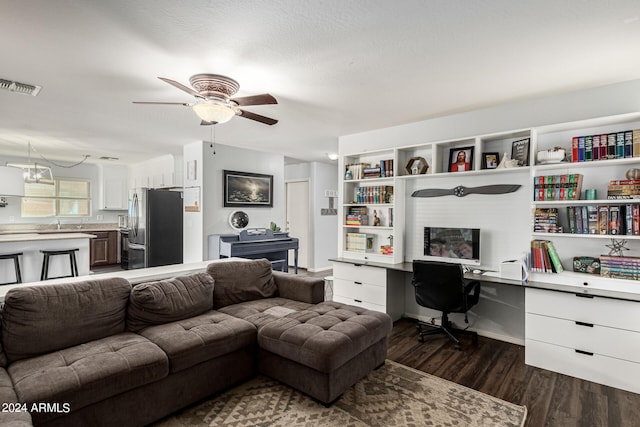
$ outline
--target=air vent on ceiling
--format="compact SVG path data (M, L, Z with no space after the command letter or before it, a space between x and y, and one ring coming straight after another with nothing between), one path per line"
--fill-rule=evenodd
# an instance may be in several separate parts
M36 96L39 92L41 90L41 86L34 85L3 79L0 78L0 89L7 90L13 92L29 95Z

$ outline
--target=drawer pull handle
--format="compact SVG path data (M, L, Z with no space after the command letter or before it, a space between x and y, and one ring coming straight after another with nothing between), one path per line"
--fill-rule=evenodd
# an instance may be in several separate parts
M581 350L575 349L575 352L581 354L591 356L595 355L594 354L593 352L589 352Z
M362 303L362 300L354 299L354 301L358 303Z
M592 299L594 298L594 295L582 294L575 294L576 297Z
M354 267L360 267L364 264L353 264Z
M575 324L581 326L589 327L593 328L595 324L583 322L577 321L575 321Z
M363 283L362 282L354 281L354 284L358 285L362 285Z

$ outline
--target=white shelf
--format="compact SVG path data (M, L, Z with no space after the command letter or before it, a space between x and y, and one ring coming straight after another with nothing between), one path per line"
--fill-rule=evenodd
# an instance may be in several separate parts
M350 229L371 230L387 230L392 231L394 227L382 226L374 226L364 225L360 226L356 225L343 225L344 228Z
M640 164L640 157L630 157L632 158L627 158L604 160L600 160L580 162L564 162L548 164L538 164L532 167L536 171L558 170L575 169L591 168L600 167L627 166L634 164Z
M524 165L524 167L493 169L472 170L463 172L449 172L429 173L418 175L402 175L397 177L397 179L408 180L414 180L434 178L441 178L445 177L454 178L457 176L482 175L507 174L518 173L529 173L530 167Z
M640 199L605 199L587 200L581 199L579 200L562 200L540 201L534 201L533 204L537 207L551 206L580 205L594 205L603 204L607 205L612 204L636 204L640 203Z
M548 240L552 238L562 238L603 239L633 240L640 240L640 236L628 235L613 235L591 234L565 233L555 233L533 232L531 236L538 237L546 237Z

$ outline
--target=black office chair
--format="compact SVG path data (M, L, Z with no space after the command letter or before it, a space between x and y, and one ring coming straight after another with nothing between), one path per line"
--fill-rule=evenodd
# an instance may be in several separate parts
M465 321L468 325L467 311L479 302L480 282L476 280L465 281L462 265L458 264L432 261L413 260L413 277L412 284L414 285L416 301L418 305L442 312L441 326L420 321L417 326L419 331L419 341L424 343L424 336L442 332L446 334L455 344L456 349L461 349L461 343L454 333L472 335L473 344L477 343L477 333L466 329L462 330L454 328L448 317L449 313L465 313Z

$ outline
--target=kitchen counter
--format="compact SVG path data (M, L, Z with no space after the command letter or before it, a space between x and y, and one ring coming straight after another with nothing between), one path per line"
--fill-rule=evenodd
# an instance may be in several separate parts
M0 244L4 243L15 242L49 241L54 241L74 239L86 239L95 238L95 235L87 233L73 232L66 232L62 233L24 233L0 235Z
M90 254L89 245L90 239L95 238L94 234L73 232L74 233L25 233L0 235L0 254L21 252L20 263L23 282L30 282L39 281L43 262L43 255L40 250L58 250L77 249L76 258L79 276L90 274ZM55 256L50 258L49 267L50 276L56 277L70 274L69 256ZM3 260L0 266L0 283L15 281L15 273L11 261Z
M81 224L61 224L61 228L59 230L56 224L0 224L0 236L10 234L24 234L41 233L45 234L52 233L78 233L112 231L119 231L119 226L115 223L83 223Z

